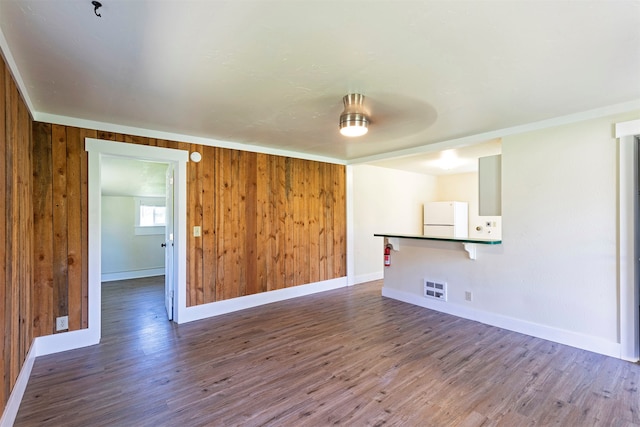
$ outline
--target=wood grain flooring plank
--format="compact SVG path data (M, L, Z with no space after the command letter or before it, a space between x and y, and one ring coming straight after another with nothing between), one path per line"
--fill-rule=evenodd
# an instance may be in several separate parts
M380 297L380 281L284 301L181 325L168 322L164 314L162 277L109 283L103 286L103 339L100 345L37 358L15 426L157 426L161 425L206 426L249 425L253 426L392 425L425 426L514 426L539 425L584 426L639 425L637 382L640 376L640 366Z

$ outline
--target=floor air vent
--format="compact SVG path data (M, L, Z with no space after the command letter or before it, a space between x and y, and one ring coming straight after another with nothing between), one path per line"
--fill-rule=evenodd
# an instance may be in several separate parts
M447 285L444 281L443 283L433 281L426 279L424 279L424 297L445 301L447 301Z

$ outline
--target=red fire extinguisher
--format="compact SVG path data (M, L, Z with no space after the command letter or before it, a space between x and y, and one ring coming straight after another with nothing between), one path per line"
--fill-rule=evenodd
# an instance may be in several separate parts
M387 267L391 265L391 261L390 257L391 251L391 247L390 245L386 245L384 251L384 266Z

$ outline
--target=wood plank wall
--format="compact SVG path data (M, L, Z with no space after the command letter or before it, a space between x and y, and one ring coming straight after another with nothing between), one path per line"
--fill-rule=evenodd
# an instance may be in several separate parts
M31 291L33 259L32 208L31 190L32 182L31 155L32 157L31 126L32 121L27 107L18 90L8 68L0 55L0 317L5 325L0 330L0 350L2 354L0 369L2 380L0 387L0 403L4 409L29 350L34 336L30 325L32 296Z
M55 333L55 318L69 315L69 330L76 330L88 327L87 305L88 301L88 177L87 169L88 157L84 147L86 137L96 138L97 131L33 122L33 178L34 232L37 237L34 242L33 325L34 336L46 336Z
M33 322L35 337L54 333L54 318L68 314L70 331L87 327L87 155L84 149L84 137L92 137L119 142L157 146L201 152L201 163L189 162L187 166L187 227L202 226L201 238L187 232L187 305L190 306L346 276L346 227L345 166L263 154L127 135L35 122L33 126L34 156L34 181L33 188L35 243Z
M346 230L345 167L339 165L91 130L33 121L6 64L0 59L0 276L0 317L6 326L0 332L1 370L0 403L4 409L34 337L55 334L55 318L69 315L69 331L87 328L88 250L88 156L84 149L84 139L89 137L128 143L150 145L200 152L204 157L200 163L188 163L188 230L197 225L202 226L202 237L197 238L188 233L187 292L190 306L346 276Z

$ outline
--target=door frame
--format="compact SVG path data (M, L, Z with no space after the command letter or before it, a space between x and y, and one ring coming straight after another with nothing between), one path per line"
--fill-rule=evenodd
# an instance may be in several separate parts
M167 164L167 168L165 172L165 200L166 212L169 212L164 219L171 219L166 222L164 233L164 241L163 245L164 249L165 276L164 299L165 310L169 320L173 321L175 308L174 300L175 288L173 276L174 268L174 235L174 226L175 226L173 213L175 208L174 195L174 183L175 167L171 164Z
M640 119L616 124L615 129L615 136L618 140L619 159L618 164L619 177L618 184L618 248L619 320L619 333L622 359L637 362L640 357L640 310L639 305L640 299L638 258L640 254L637 245L639 239L640 229L639 221L640 209L637 192L637 140L640 133Z
M100 188L101 176L101 161L104 156L120 157L160 162L171 164L175 168L174 181L174 207L173 211L174 231L174 302L173 317L175 322L179 323L186 306L186 207L187 203L186 178L186 164L188 160L189 151L168 148L109 141L91 138L85 138L85 149L88 153L88 316L89 334L96 343L100 342L101 330L101 192Z

